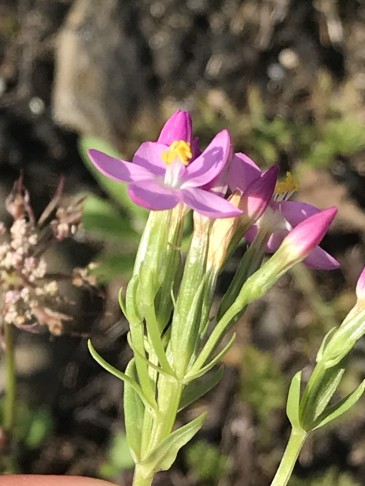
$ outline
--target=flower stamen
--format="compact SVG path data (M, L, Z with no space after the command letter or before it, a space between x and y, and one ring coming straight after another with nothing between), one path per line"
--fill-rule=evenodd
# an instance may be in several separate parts
M288 200L299 188L299 182L293 177L292 173L287 171L285 180L277 183L275 188L274 195L274 200L278 202Z
M192 157L191 145L183 140L177 140L172 143L167 150L162 153L162 159L166 165L171 165L176 159L180 159L181 163L185 165L188 165Z

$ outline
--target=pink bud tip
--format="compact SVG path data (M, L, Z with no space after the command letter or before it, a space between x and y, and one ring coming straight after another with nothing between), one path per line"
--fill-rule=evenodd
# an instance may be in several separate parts
M337 208L333 207L317 213L306 219L300 223L292 230L289 233L283 241L282 246L290 246L290 250L295 256L303 259L307 257L312 250L320 243L337 213Z
M169 145L175 141L183 140L190 144L192 143L192 122L190 114L186 111L181 110L177 110L166 122L163 127L157 141L162 144Z
M357 282L356 291L356 295L358 300L361 301L365 301L365 267L364 267Z

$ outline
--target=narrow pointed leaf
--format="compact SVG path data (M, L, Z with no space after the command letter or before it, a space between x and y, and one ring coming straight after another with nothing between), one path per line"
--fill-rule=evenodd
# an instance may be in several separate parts
M156 472L169 469L174 462L179 451L185 444L189 442L200 429L205 421L206 413L203 413L197 418L173 432L147 456L144 460L138 464L143 471L144 476L147 477L154 475Z
M125 382L124 389L124 411L126 434L128 443L134 462L139 462L141 455L143 420L145 408L138 394L129 382ZM134 361L133 358L126 367L126 374L132 381L136 382L137 378Z
M291 382L288 394L286 412L289 420L294 430L302 430L300 419L300 409L301 387L301 376L302 372L300 371L296 373Z
M127 336L127 339L128 343L134 354L144 361L147 365L159 373L160 373L167 377L171 377L176 378L173 374L169 373L162 368L156 365L150 361L147 357L142 355L133 345L132 341L131 340L130 331Z
M156 317L155 310L153 304L151 305L146 305L144 309L145 311L146 323L148 332L148 336L150 344L155 352L158 359L161 367L164 371L170 375L175 375L167 359L166 354L161 337L160 332L159 325Z
M179 411L180 411L203 396L216 386L222 378L224 373L224 369L222 365L213 373L207 377L203 377L199 380L194 381L188 384L183 392L179 407Z
M229 341L225 347L206 365L199 370L195 372L192 371L193 369L186 375L184 379L184 383L189 383L205 374L217 364L226 352L230 349L234 342L236 337L236 334L234 333Z
M118 294L118 299L120 307L125 317L128 319L126 308L126 304L125 299L123 293L123 287L121 287Z
M322 360L323 354L324 351L326 347L334 333L337 329L336 327L333 327L325 336L323 339L316 357L316 361L317 363Z
M114 367L105 361L97 352L93 346L91 340L88 340L88 348L90 353L97 363L107 371L111 374L123 381L128 382L130 386L132 386L141 399L144 404L152 409L156 409L156 405L154 402L150 401L148 397L144 394L141 388L138 383L133 380L127 375Z
M316 421L312 430L318 429L319 428L339 417L344 413L348 411L360 399L363 394L365 390L365 379L353 392L336 404L329 407L320 415Z

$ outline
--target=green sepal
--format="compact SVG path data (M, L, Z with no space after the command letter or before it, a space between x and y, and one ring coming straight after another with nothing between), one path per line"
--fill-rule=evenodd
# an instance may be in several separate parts
M137 294L139 283L139 277L136 273L131 279L128 284L126 292L125 305L129 321L131 326L137 324L141 326L142 318L138 304L137 299Z
M365 390L365 380L363 380L361 384L351 393L336 404L333 405L324 410L320 416L316 420L314 424L313 430L317 429L327 424L335 419L339 417L350 409L360 399L363 394Z
M161 443L155 447L153 451L142 461L137 465L145 478L151 477L159 471L168 470L173 464L180 449L193 438L196 433L201 429L206 417L206 413L203 413L197 418L173 432Z
M197 334L199 330L201 311L201 303L204 292L205 279L203 278L199 285L193 298L189 305L189 309L186 314L185 308L180 315L179 310L179 303L175 311L174 318L171 330L171 347L173 355L174 365L178 376L182 376L185 372L189 362L194 354Z
M316 361L317 363L323 360L323 353L326 347L330 340L330 339L336 331L337 329L338 328L334 327L330 329L330 330L325 336L323 339L319 349L316 357Z
M96 362L107 371L119 379L129 384L133 388L140 398L146 407L156 410L156 402L151 401L149 397L145 395L142 389L138 383L132 379L127 375L114 367L105 361L97 352L93 346L91 340L88 340L88 348L90 353Z
M229 341L219 353L206 365L196 371L194 365L184 378L183 382L187 384L200 377L206 373L216 365L226 352L230 349L234 342L237 335L234 333Z
M166 354L160 333L159 325L156 317L154 305L153 303L149 305L146 305L144 309L146 321L146 328L147 326L149 344L153 349L159 361L161 367L168 375L174 376L174 372L171 367L167 359Z
M143 403L135 389L131 386L129 382L125 382L124 389L124 411L126 434L129 448L132 456L135 463L139 462L141 458L141 447L142 441L143 421L145 410ZM125 373L132 381L136 382L137 378L134 360L133 358L128 364Z
M179 412L185 408L199 399L207 393L212 389L219 383L223 376L224 372L224 367L220 366L217 370L207 377L203 377L188 384L185 388L182 395L179 406Z
M286 413L289 420L294 431L295 430L300 430L302 429L300 421L300 410L301 388L301 381L302 371L298 371L294 376L291 382L288 394L286 410Z
M126 307L126 303L125 298L123 294L123 287L121 287L118 293L118 299L119 305L125 317L128 319Z

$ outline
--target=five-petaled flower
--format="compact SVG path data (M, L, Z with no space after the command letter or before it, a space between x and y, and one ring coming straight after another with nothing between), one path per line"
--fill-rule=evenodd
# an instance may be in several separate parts
M191 119L189 113L182 111L177 111L165 124L156 142L146 142L141 145L130 162L115 158L97 150L91 149L88 154L95 166L105 175L114 180L127 183L130 197L136 204L151 210L165 210L170 209L181 203L208 217L213 218L235 217L242 211L232 205L220 195L216 194L208 189L208 185L220 175L222 171L226 170L231 161L231 143L228 131L224 130L218 133L204 151L200 153L197 142L192 136Z
M290 173L288 173L286 181L277 184L273 197L262 216L248 231L245 235L246 240L251 243L259 230L270 235L267 243L266 250L269 253L274 253L278 248L288 233L299 224L308 218L320 212L320 210L314 206L303 202L288 200L298 187ZM241 153L236 153L233 158L229 176L229 185L231 190L240 189L243 193L254 179L260 176L262 172L258 166L248 157ZM303 261L308 266L317 269L322 269L326 270L335 269L339 267L338 261L321 248L317 245Z

